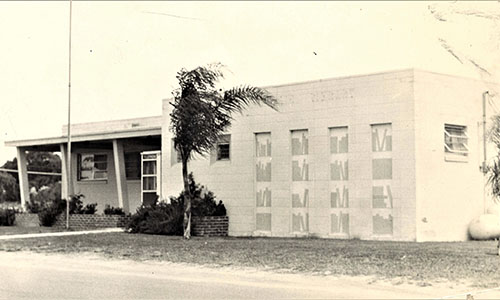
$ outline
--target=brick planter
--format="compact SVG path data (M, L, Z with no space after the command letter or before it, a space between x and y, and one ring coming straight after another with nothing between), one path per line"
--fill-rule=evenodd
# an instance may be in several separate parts
M85 215L76 214L70 215L69 222L70 228L75 229L89 229L104 228L121 227L125 227L130 220L131 216L107 215ZM66 214L61 214L58 218L56 222L53 226L57 228L64 228L66 225Z
M29 213L16 213L15 218L15 226L24 227L40 227L38 215L37 214Z
M228 226L229 220L228 216L221 216L199 217L193 216L192 221L192 230L191 232L193 236L228 236Z

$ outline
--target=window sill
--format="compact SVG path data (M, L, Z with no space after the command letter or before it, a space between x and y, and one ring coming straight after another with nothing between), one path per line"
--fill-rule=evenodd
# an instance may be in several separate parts
M106 184L108 183L108 179L91 179L87 180L77 180L78 184Z
M445 156L444 158L446 162L455 162L468 163L469 159L469 157L467 156L458 155L450 154L445 154Z

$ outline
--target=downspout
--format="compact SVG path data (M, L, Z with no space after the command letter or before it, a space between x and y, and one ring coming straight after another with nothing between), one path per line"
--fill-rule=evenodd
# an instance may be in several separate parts
M487 173L486 166L487 154L487 150L486 146L487 144L486 139L487 141L486 132L486 95L490 95L488 91L484 91L482 95L483 113L483 151L484 151L483 155L483 159L482 170L485 175Z
M483 195L483 213L486 213L486 190L485 177L487 173L487 144L486 123L486 95L490 95L488 91L486 91L482 93L483 115L483 161L482 165L483 179L484 188Z

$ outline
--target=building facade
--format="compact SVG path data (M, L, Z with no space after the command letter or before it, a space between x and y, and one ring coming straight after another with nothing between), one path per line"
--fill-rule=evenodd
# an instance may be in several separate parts
M277 112L267 107L252 106L236 117L231 126L207 157L197 157L189 163L189 171L193 172L196 181L204 185L225 203L230 219L229 234L235 236L258 236L348 238L408 241L451 241L468 239L467 226L472 219L482 213L490 203L485 187L484 175L480 169L483 160L482 93L497 86L475 80L412 69L276 86L265 88L281 102ZM117 121L115 130L110 132L107 122L89 124L76 141L72 155L75 167L71 178L76 192L81 191L89 202L108 202L132 211L146 199L146 192L153 193L163 199L177 195L182 189L181 164L173 147L172 134L169 130L170 101L164 99L162 117L145 119L132 127L133 120ZM47 149L50 144L46 140L8 142L12 146L17 146L20 159L24 150ZM151 153L162 157L152 166L145 157ZM135 179L126 177L134 165L141 170ZM50 146L60 145L64 152L64 141L62 137ZM90 136L96 138L88 145ZM97 128L106 128L105 133Z

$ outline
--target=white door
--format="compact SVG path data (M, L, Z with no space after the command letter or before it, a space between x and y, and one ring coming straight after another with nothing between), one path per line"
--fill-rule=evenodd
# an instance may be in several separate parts
M150 205L161 199L161 151L147 151L141 153L141 200L143 205Z

